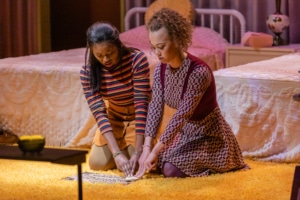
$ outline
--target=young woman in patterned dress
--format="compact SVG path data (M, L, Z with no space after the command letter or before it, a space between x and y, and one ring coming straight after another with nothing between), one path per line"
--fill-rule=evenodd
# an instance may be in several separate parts
M237 141L230 127L223 117L217 103L214 77L211 69L205 62L187 52L188 47L191 42L192 26L187 20L176 12L167 8L163 8L152 16L147 25L152 50L156 54L160 61L154 72L154 81L152 89L152 99L149 106L146 125L145 138L142 155L139 160L139 170L135 176L139 178L143 176L145 172L155 168L160 169L165 177L192 177L205 176L215 173L220 173L249 168L244 161ZM172 112L175 113L170 118L165 128L160 135L159 126L164 114ZM153 141L157 138L157 142Z
M90 109L97 123L98 127L90 152L89 163L90 168L94 170L108 170L116 167L125 173L126 177L133 174L138 165L138 160L142 150L149 97L150 97L149 66L147 59L144 53L137 49L129 48L125 47L119 38L119 32L112 24L98 22L90 26L87 32L87 41L86 64L82 68L80 72L80 77L84 94Z

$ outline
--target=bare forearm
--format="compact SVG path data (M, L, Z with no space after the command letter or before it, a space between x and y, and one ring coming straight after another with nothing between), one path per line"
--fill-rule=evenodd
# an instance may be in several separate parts
M144 142L144 135L138 134L136 136L136 147L135 148L137 152L141 152L142 150L142 146Z
M156 155L157 155L162 151L165 146L162 142L158 141L152 150L152 152Z
M148 146L151 147L152 146L153 138L154 137L147 136L145 137L144 146Z
M117 153L116 152L120 151L120 149L114 136L112 132L106 132L108 133L104 133L103 135L107 142L108 146L112 153L113 154Z

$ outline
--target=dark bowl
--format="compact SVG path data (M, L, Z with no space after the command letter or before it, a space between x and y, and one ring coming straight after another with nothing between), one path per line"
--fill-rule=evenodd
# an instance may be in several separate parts
M35 153L40 153L43 149L45 145L45 138L43 137L41 138L37 138L39 139L33 138L23 139L19 139L18 144L19 147L23 153L28 153L26 152Z

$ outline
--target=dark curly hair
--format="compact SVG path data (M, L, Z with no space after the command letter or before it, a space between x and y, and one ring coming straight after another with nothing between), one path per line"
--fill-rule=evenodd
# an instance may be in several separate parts
M176 11L168 8L163 8L153 14L146 26L148 31L152 32L157 31L163 27L165 27L171 40L174 42L176 42L179 48L184 50L186 52L189 46L192 42L192 33L193 27L191 23L185 18Z

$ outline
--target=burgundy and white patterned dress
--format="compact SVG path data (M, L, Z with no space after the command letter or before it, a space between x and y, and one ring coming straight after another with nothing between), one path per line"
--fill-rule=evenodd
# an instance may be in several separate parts
M166 128L158 139L166 145L163 151L159 154L158 161L158 167L161 168L163 163L167 161L171 163L189 176L205 176L214 173L222 173L235 170L250 168L244 161L238 144L234 134L228 124L223 117L217 103L215 83L212 71L205 63L192 55L188 54L181 67L173 70L169 65L165 66L165 71L161 70L164 64L159 64L156 68L154 74L154 79L152 91L152 100L149 106L146 127L145 136L149 136L156 137L163 114L164 104L177 110L170 120Z

